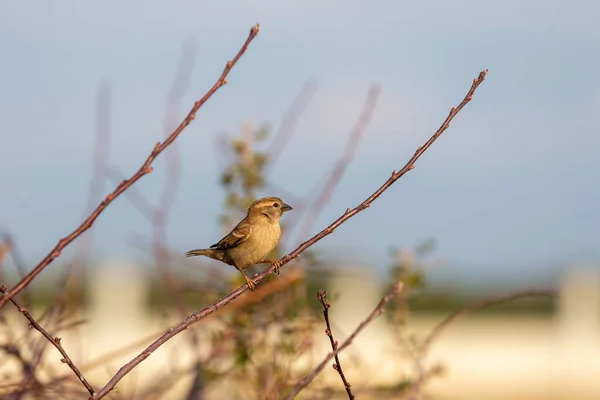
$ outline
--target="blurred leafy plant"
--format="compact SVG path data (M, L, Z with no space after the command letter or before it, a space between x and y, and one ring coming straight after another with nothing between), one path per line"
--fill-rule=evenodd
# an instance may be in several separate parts
M410 302L421 294L426 287L425 258L431 254L435 249L436 244L434 239L429 239L420 243L411 250L406 250L392 249L391 254L394 260L388 271L389 278L387 282L403 282L405 286L401 294L391 301L389 305L391 322L396 326L401 326L405 324L410 308Z
M291 367L293 361L307 352L312 345L312 336L319 321L306 293L307 286L302 272L301 279L271 292L259 301L250 303L242 308L221 317L223 334L213 336L213 346L226 347L225 357L204 364L204 376L236 382L235 388L241 398L275 399L290 389L295 382ZM245 214L248 207L268 185L266 173L270 158L265 148L270 138L271 130L269 124L262 124L256 129L244 128L240 136L230 140L227 147L229 163L220 175L220 181L225 193L224 209L218 220L225 231L230 230ZM278 258L283 254L280 243L269 257ZM312 256L303 258L305 264L317 264L317 260ZM286 272L280 277L272 276L267 282L285 278ZM243 283L236 273L234 285L238 286ZM223 360L227 360L228 367L223 370ZM286 224L283 220L282 228L285 232ZM260 295L260 291L253 295Z
M233 156L231 164L227 166L221 174L220 181L226 193L224 213L220 217L220 222L226 230L230 229L246 211L249 206L257 197L257 193L266 186L265 169L269 162L269 155L263 150L254 149L257 144L265 143L269 137L270 129L269 124L263 124L253 132L243 132L242 137L232 139L229 148Z

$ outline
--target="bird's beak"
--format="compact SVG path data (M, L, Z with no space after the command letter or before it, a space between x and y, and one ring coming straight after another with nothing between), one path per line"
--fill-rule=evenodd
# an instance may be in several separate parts
M294 209L290 206L284 203L281 208L282 212L286 212L291 210Z

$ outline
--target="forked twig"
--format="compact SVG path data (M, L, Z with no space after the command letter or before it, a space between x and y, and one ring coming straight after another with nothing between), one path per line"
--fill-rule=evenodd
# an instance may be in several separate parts
M128 179L122 181L97 207L81 225L70 234L62 239L34 269L14 287L0 298L0 308L8 301L21 291L48 265L55 259L60 256L62 250L72 242L84 232L90 228L101 213L107 208L109 204L142 177L152 171L151 165L156 157L166 149L195 118L197 112L204 103L221 87L227 83L227 76L231 70L245 52L252 40L258 35L259 29L259 24L255 24L250 31L249 35L244 44L233 59L227 63L222 73L216 82L201 99L195 102L192 108L184 119L176 129L162 142L157 143L150 154L140 168Z
M60 362L66 363L86 388L91 395L94 395L94 390L77 367L72 361L62 346L60 337L52 337L31 315L28 311L20 306L14 299L10 299L20 313L30 322L30 326L38 331L60 352L63 357ZM0 293L5 293L7 289L4 285L0 287Z
M440 127L426 143L417 149L415 153L402 169L397 172L393 172L391 177L378 189L363 202L353 209L347 209L344 214L320 232L300 245L293 251L280 259L281 265L285 265L297 257L305 250L331 233L343 223L368 207L386 190L395 182L408 172L414 169L414 164L417 160L437 139L449 126L451 121L470 101L475 91L484 80L488 70L483 70L473 82L467 94L458 106L450 110L449 114ZM169 329L153 342L144 350L121 368L98 393L91 398L98 399L103 397L115 387L118 382L134 368L153 353L157 349L169 340L192 325L230 303L247 290L247 285L243 285L218 301L190 315L177 325ZM273 265L251 279L258 283L274 272L275 267Z
M375 308L357 327L344 342L331 353L329 353L321 363L312 371L296 384L287 398L287 400L291 400L297 396L299 392L309 385L314 378L322 371L332 358L336 357L342 351L349 346L359 333L384 311L384 309L388 302L392 300L395 296L399 294L403 288L403 284L399 281L387 295L383 297Z
M330 304L326 303L325 299L327 295L326 291L321 289L317 293L317 298L323 307L323 313L326 324L326 330L325 332L329 339L333 351L335 352L338 348L338 341L333 339L333 335L331 329L328 312ZM349 399L353 400L355 397L351 390L351 384L347 380L343 372L341 364L339 360L337 352L334 357L335 359L335 364L333 364L333 368L338 372L343 383L346 391L348 395Z
M233 309L242 309L250 305L259 303L269 296L279 292L296 284L304 279L304 270L293 270L276 280L269 281L264 285L253 292L251 296L247 296L232 305ZM79 369L82 371L89 371L104 366L108 363L112 362L117 358L138 349L151 340L155 339L160 336L162 332L158 332L139 339L122 347L113 350L93 360L83 364L80 364ZM54 378L52 381L48 382L48 386L56 385L68 379L71 373ZM217 317L223 309L218 311L209 317ZM32 388L29 386L24 388L27 389ZM67 325L64 329L69 328Z

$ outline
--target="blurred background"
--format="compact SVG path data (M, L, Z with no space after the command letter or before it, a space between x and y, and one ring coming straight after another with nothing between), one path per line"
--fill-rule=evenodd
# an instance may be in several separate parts
M55 336L59 333L68 352L96 389L168 327L244 283L235 269L203 259L181 259L186 250L212 245L240 219L252 198L278 195L295 209L284 218L284 233L276 255L284 255L370 195L434 133L482 69L490 69L488 77L450 127L406 175L363 212L348 221L252 293L172 340L125 378L107 398L281 398L330 351L316 290L328 289L334 337L343 341L398 279L406 283L405 290L340 359L358 398L513 399L598 399L600 392L593 380L600 372L600 188L599 184L600 55L599 5L591 1L461 1L457 2L226 1L212 4L187 1L82 3L73 1L0 3L0 178L1 284L11 288L88 215L115 185L138 169L156 143L164 139L212 85L246 39L250 27L259 21L260 33L228 77L228 82L198 112L194 121L154 163L154 171L113 202L88 231L62 253L17 299ZM85 398L86 392L55 351L9 303L0 312L0 395L9 398ZM346 398L342 383L334 370L328 367L300 398Z

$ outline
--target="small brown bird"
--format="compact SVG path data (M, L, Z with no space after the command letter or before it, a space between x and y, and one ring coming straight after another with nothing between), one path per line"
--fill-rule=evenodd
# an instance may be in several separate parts
M246 217L236 225L230 233L208 249L197 249L186 252L186 256L206 256L233 266L241 272L245 279L250 290L254 290L256 283L245 274L244 270L252 265L260 263L269 263L275 267L275 272L279 274L280 261L276 260L264 260L267 255L275 248L279 241L281 234L279 220L283 213L292 210L292 207L286 204L278 197L264 197L253 202L250 206Z

